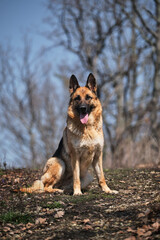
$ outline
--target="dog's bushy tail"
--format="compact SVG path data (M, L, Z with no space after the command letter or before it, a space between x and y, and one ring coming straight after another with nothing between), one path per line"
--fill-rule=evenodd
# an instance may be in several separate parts
M40 180L36 180L31 187L25 188L20 188L19 190L20 192L29 193L34 193L32 192L39 193L44 192L44 185L42 181Z

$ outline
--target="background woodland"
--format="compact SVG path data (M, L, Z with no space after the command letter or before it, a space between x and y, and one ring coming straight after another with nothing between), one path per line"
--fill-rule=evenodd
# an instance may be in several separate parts
M61 137L65 122L69 98L68 89L69 79L72 74L76 75L83 86L90 71L94 74L98 83L98 92L103 108L104 132L105 136L104 161L106 167L133 167L143 165L157 166L160 162L160 0L154 0L91 0L59 0L46 0L46 6L50 14L43 20L47 30L43 35L50 43L50 47L42 48L37 56L32 49L32 42L28 36L24 36L24 47L19 52L10 45L0 45L0 128L1 164L9 164L9 159L14 159L16 163L22 166L29 166L36 167L45 163L55 150ZM52 68L56 59L55 51L56 47L62 47L65 58L53 74ZM45 57L48 50L53 56L53 61L49 62ZM53 81L54 77L58 80Z

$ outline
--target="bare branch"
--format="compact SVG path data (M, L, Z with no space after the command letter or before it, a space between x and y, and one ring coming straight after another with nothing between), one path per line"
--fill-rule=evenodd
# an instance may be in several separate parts
M132 0L132 4L133 8L135 11L141 22L143 26L147 31L148 32L152 35L153 38L157 39L157 35L156 32L152 31L152 29L148 27L148 25L143 18L138 9L134 0Z

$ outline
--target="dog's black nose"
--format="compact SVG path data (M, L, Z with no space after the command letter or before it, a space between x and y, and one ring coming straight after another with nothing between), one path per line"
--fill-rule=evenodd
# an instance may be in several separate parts
M84 114L87 113L87 106L85 105L81 105L80 108L80 112Z

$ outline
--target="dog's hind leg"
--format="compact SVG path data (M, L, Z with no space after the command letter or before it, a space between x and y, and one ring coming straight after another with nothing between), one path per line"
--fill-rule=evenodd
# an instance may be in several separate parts
M44 191L49 192L62 192L62 190L60 189L55 189L53 188L62 178L65 171L65 163L60 159L55 157L51 157L47 162L44 168L44 173L42 177L41 176L41 180L44 185Z

